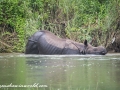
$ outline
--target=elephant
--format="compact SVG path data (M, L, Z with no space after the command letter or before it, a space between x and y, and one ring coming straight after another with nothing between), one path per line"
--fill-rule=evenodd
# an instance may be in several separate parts
M90 44L89 44L87 40L84 41L84 43L79 43L75 41L68 39L63 39L58 37L54 34L49 31L45 30L41 30L36 32L28 39L28 43L27 41L26 47L25 54L35 54L50 55L61 55L68 54L66 55L73 54L84 55L88 54L101 55L105 55L107 52L105 47L101 46L95 47Z

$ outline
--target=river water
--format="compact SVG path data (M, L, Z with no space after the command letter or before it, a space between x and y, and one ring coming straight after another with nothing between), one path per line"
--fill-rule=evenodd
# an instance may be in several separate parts
M0 90L120 90L120 54L108 54L104 56L98 55L28 55L12 53L10 54L0 54Z

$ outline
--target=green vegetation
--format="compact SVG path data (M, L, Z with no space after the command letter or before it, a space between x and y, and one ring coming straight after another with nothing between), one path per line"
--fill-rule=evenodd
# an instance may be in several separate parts
M40 29L45 29L50 31L61 37L72 39L81 42L85 39L86 39L93 42L92 44L96 46L101 44L107 47L111 42L112 38L120 31L120 0L0 0L0 52L24 52L26 42L27 38L35 32Z

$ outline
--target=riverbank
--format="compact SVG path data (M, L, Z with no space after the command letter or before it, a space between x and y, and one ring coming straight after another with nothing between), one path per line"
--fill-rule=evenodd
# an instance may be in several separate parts
M108 51L120 52L120 23L120 9L119 11L120 5L120 0L84 0L51 0L47 0L43 1L39 0L32 1L34 0L27 0L21 1L23 0L17 0L16 2L13 0L4 0L0 1L0 30L0 52L24 52L25 50L25 46L28 38L34 33L39 30L48 30L52 32L59 37L66 38L79 42L83 42L85 39L92 43L93 46L97 46L101 45L106 47Z

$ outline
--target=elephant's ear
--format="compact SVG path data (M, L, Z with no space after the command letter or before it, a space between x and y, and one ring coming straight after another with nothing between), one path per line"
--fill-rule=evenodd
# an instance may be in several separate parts
M86 46L88 46L88 43L86 39L84 42L85 47Z

